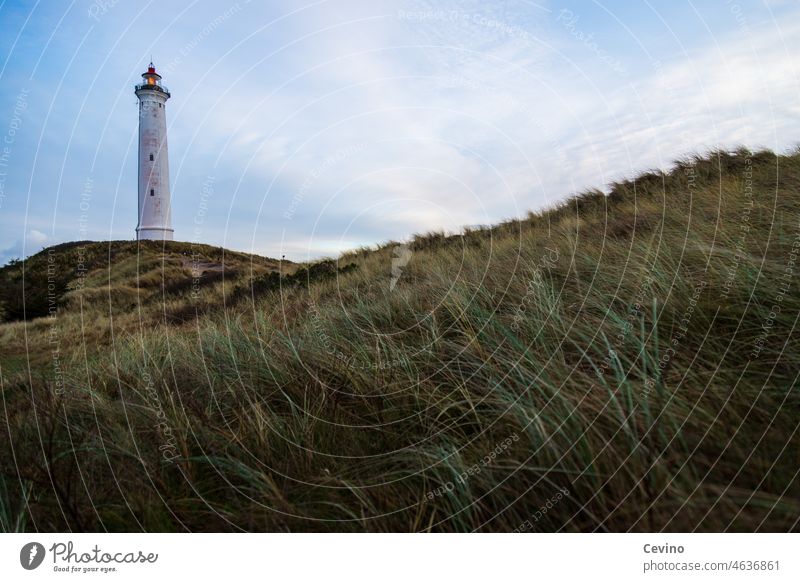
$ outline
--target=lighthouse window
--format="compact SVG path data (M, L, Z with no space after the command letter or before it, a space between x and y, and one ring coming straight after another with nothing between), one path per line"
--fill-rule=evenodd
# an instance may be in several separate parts
M154 155L151 153L149 156L149 160L152 161L154 161Z
M150 196L154 196L154 189L151 189L150 192Z

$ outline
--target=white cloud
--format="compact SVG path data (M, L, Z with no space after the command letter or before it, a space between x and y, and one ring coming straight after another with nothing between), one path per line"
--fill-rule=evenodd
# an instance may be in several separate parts
M35 229L30 229L24 238L15 242L14 244L0 251L0 265L4 265L13 259L19 259L36 253L43 249L47 244L50 238L44 233Z
M291 243L291 258L304 258L303 245L314 254L332 253L342 245L403 238L415 232L475 223L487 224L546 206L584 187L598 186L651 167L663 166L684 153L720 145L785 148L800 136L797 53L800 48L798 9L784 6L776 19L763 6L747 5L745 27L725 8L713 28L717 36L695 37L686 49L664 29L632 19L625 23L653 53L646 54L620 25L605 29L586 12L580 20L581 33L599 33L591 41L610 58L624 60L626 76L613 71L588 44L558 21L558 10L525 1L500 2L411 0L365 2L346 0L309 5L248 3L217 27L164 79L174 92L168 111L176 237L191 240L204 179L213 174L215 186L203 227L203 241L248 250L254 243L274 255L282 237ZM121 74L118 85L97 95L126 91L103 142L93 133L77 136L101 152L93 168L94 149L62 150L61 125L72 123L69 95L57 95L59 125L45 128L39 164L26 172L21 141L14 154L21 170L14 191L62 192L57 209L44 197L34 198L28 213L23 198L6 200L3 228L9 242L16 238L14 216L33 216L26 228L55 223L54 239L76 238L81 186L92 171L96 194L91 201L90 224L105 226L113 209L114 226L96 236L132 237L135 220L135 120L129 81ZM221 10L218 3L202 2L159 34L158 51L167 62ZM143 50L136 34L111 62L129 64ZM99 31L129 10L121 5L105 16ZM43 77L36 82L49 89L59 81ZM108 54L101 43L91 48L99 54ZM55 69L50 52L42 62ZM110 63L99 78L112 74Z
M548 11L530 10L520 19L504 2L488 13L485 4L459 4L454 12L437 4L422 2L363 27L343 28L319 37L303 54L310 69L330 58L337 59L314 74L314 82L291 83L239 122L248 128L235 138L232 148L259 149L250 171L296 192L317 172L297 212L305 218L282 224L279 218L289 202L277 197L266 202L259 221L278 223L299 241L312 220L329 235L343 233L354 244L384 224L388 238L435 228L452 228L453 223L488 223L546 206L582 187L605 185L608 181L651 167L665 165L686 151L741 143L779 148L800 131L796 114L796 69L790 52L770 29L754 29L745 43L740 32L718 40L720 47L709 46L645 71L633 83L600 68L593 59L574 67L553 47L547 27ZM358 145L358 153L318 171L330 156ZM385 39L401 36L406 40L403 48L385 49ZM398 202L417 200L413 211L397 210ZM784 28L784 38L800 38L792 29ZM253 104L264 88L251 87ZM257 124L267 114L270 122Z
M33 247L42 246L48 241L48 236L44 233L35 229L31 229L28 233L26 240L26 246Z

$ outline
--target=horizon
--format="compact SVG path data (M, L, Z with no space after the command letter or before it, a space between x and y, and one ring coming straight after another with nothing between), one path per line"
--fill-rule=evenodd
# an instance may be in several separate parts
M525 216L503 218L492 224L472 224L462 225L460 229L450 231L441 229L424 233L416 233L397 239L389 239L377 241L369 245L341 249L334 254L324 254L299 260L283 258L279 255L272 256L261 254L253 250L244 250L220 246L211 242L194 241L177 239L162 241L131 238L103 239L105 240L81 239L54 242L32 251L26 257L13 257L0 266L6 266L15 261L22 261L49 249L63 245L127 243L188 244L218 248L226 252L250 254L264 258L298 263L337 260L343 256L363 249L378 250L389 244L396 243L402 245L412 243L417 235L423 235L440 232L448 237L458 235L468 230L480 230L492 228L506 222L520 222L525 220ZM652 168L640 172L634 176L620 177L620 181L629 180L635 181L648 172L658 171L669 172L675 169L682 158L692 157L702 159L723 152L734 154L744 145L736 148L718 148L701 152L690 152L683 156L677 158L663 168ZM587 187L583 190L571 193L550 205L537 210L537 214L544 216L549 212L556 211L561 204L568 203L583 194L598 191L608 196L610 183L601 188ZM786 151L778 152L769 151L777 156L788 155L800 150L800 143L788 147ZM754 154L758 152L754 150L747 150Z
M174 238L248 253L304 261L433 230L457 232L466 225L493 224L552 206L587 188L604 188L610 183L654 168L663 169L686 154L741 147L785 152L800 142L797 66L792 55L800 46L800 6L786 2L726 2L722 8L680 3L664 8L610 4L503 2L486 6L476 2L437 5L416 1L379 3L366 7L354 2L273 5L197 3L188 8L161 6L152 41L142 42L141 30L153 26L152 13L119 3L83 2L68 9L15 2L1 3L4 90L0 98L0 132L4 139L0 172L0 264L36 253L47 246L81 240L133 240L136 223L136 99L132 89L152 57L173 97L167 105Z

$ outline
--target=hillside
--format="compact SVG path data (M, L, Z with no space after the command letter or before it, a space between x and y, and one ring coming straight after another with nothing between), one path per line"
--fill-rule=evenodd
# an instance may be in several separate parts
M37 358L50 353L54 338L48 317L56 317L60 338L83 338L85 347L107 346L113 333L140 331L159 322L179 323L193 319L201 313L222 303L225 289L229 289L281 270L280 261L195 243L142 241L118 241L102 242L80 241L49 247L23 261L15 261L0 269L0 320L7 323L27 320L31 323L27 328L21 324L3 326L4 364L13 367L13 355ZM292 273L296 265L284 260L282 268L286 275Z
M681 159L667 172L652 172L573 197L557 208L460 236L418 235L409 244L388 243L313 265L295 265L196 245L66 244L1 270L0 376L9 445L0 449L0 527L5 530L214 531L797 531L800 512L800 419L797 255L800 250L800 156L741 149ZM22 267L33 286L27 323L19 309ZM56 264L56 309L48 316L48 261ZM81 245L91 258L85 274L77 267Z

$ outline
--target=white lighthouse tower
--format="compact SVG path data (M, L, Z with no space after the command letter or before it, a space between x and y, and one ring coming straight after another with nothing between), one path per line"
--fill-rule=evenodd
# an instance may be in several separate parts
M135 93L139 100L138 197L138 222L136 230L138 240L172 240L171 212L166 117L165 105L171 95L167 88L161 85L161 78L151 61L146 73L142 73L143 83L135 85Z

